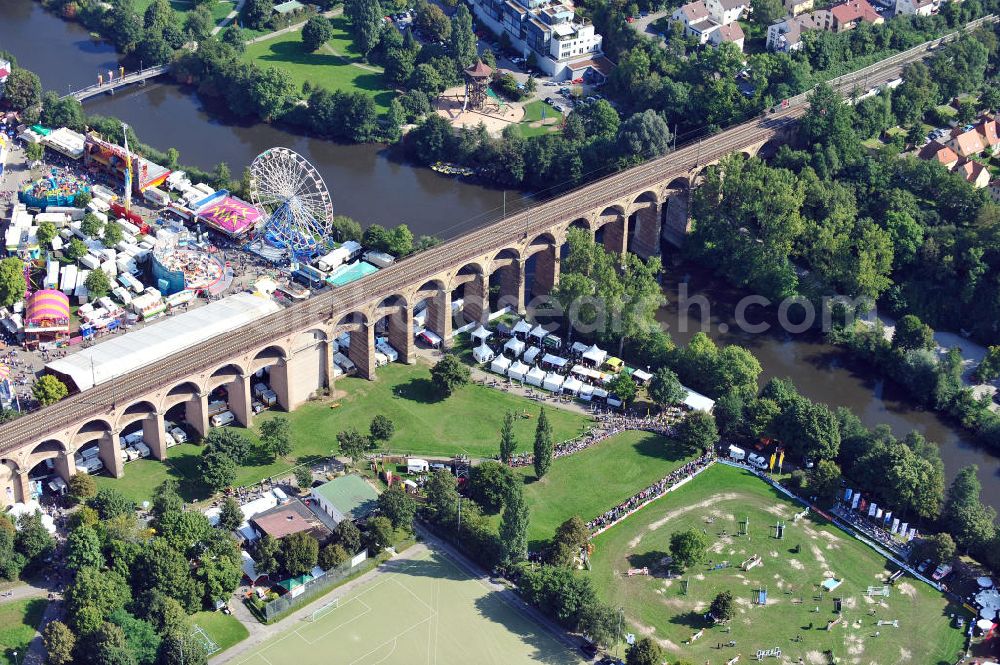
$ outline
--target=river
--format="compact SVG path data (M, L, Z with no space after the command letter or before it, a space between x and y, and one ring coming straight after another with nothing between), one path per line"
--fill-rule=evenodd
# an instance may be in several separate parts
M407 223L415 233L450 237L500 215L504 193L466 182L445 178L395 159L384 146L344 145L298 136L267 125L232 125L208 116L197 97L171 84L153 83L85 102L85 111L116 116L132 125L142 140L160 149L178 148L181 162L208 169L225 160L236 176L263 150L279 144L298 151L318 168L330 188L337 213L353 216L366 225ZM973 445L965 433L932 413L912 408L899 388L874 376L867 366L853 361L843 352L810 335L750 334L739 331L734 324L734 307L742 294L706 272L687 266L669 267L666 281L669 303L660 314L677 343L684 343L701 327L689 309L683 318L687 332L682 332L676 297L676 283L688 276L690 292L704 294L712 305L708 334L718 342L747 345L763 365L762 382L773 376L792 378L803 395L834 407L846 406L870 426L887 423L899 437L914 429L940 445L949 480L966 464L979 464L984 501L1000 509L1000 459ZM93 42L85 29L47 13L34 0L0 0L0 48L13 52L21 65L38 73L45 88L63 91L84 86L118 61L111 45ZM508 195L508 210L524 205L522 196Z

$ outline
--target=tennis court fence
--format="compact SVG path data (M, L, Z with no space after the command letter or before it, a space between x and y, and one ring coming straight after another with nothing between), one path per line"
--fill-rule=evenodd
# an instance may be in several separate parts
M266 604L263 609L263 618L265 623L272 623L288 613L309 603L340 584L348 578L364 573L373 568L377 563L377 559L368 557L366 549L338 566L330 569L320 576L304 580L289 580L285 583L292 587L283 595Z

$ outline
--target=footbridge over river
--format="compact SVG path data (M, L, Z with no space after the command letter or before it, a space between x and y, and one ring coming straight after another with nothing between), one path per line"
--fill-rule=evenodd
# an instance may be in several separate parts
M130 73L126 73L115 78L113 71L109 71L109 76L107 80L83 88L70 93L65 97L71 97L81 102L91 97L105 93L112 94L118 89L136 83L144 84L148 80L169 72L170 65L161 65L143 69Z
M414 362L413 312L426 305L426 327L449 341L454 324L484 320L490 311L506 305L523 312L527 295L546 295L559 281L561 251L570 228L585 229L610 252L656 255L662 238L678 244L688 230L687 200L705 168L731 154L757 155L791 139L798 120L806 111L806 95L801 95L766 114L713 135L688 142L667 155L600 180L474 230L343 287L327 291L228 334L214 338L0 426L0 506L29 496L28 473L47 459L64 480L75 473L74 453L96 445L104 465L115 477L124 474L118 442L123 431L141 424L145 441L157 459L165 459L164 419L182 417L201 436L209 430L209 394L224 385L230 410L244 426L252 423L251 382L254 374L265 368L281 409L293 410L318 390L333 384L334 339L348 332L350 341L347 353L362 378L375 376L375 326L387 325L388 338L403 362ZM830 82L845 95L859 95L898 79L905 64L925 58L941 40L935 40ZM969 29L997 18L988 16L965 27ZM490 296L491 286L498 287L499 298Z

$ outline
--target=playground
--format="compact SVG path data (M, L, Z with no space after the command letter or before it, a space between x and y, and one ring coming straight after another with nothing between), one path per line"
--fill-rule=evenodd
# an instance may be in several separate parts
M516 665L534 663L557 665L576 665L583 662L574 653L478 581L469 576L440 554L423 550L412 558L389 561L383 566L386 572L335 601L328 598L317 602L311 616L304 620L293 620L291 628L234 663L241 665L323 665L334 662L340 665L408 665L419 663L442 665Z
M934 589L906 575L886 584L897 568L865 545L746 471L717 464L688 484L662 498L595 538L591 575L601 598L615 606L624 606L630 632L655 638L672 655L693 662L723 663L757 661L823 665L827 663L955 663L964 641L948 616L959 610ZM702 531L710 543L703 562L678 575L669 571L669 543L671 534L690 529ZM724 590L734 595L736 614L730 622L716 624L706 615L713 599Z
M435 103L435 111L450 122L453 127L473 128L482 123L490 134L499 135L506 126L521 122L525 114L524 108L519 104L513 104L503 99L491 90L488 91L485 107L481 110L465 109L465 86L457 86L447 90L439 96Z

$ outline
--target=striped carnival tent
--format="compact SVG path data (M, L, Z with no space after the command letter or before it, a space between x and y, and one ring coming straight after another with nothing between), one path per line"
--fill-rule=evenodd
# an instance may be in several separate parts
M61 291L52 289L38 290L30 296L26 304L24 322L25 346L29 348L37 348L41 345L58 344L68 341L71 315L68 296Z

